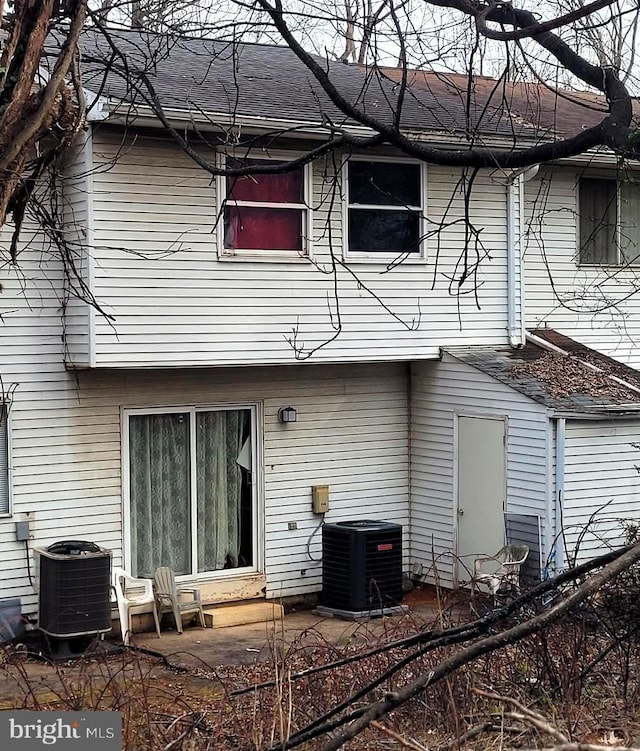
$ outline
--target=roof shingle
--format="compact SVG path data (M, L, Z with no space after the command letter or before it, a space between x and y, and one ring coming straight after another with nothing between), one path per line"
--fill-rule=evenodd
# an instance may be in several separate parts
M320 124L330 121L338 125L349 121L344 114L334 105L313 76L288 47L169 36L130 30L110 30L113 42L126 58L126 65L113 55L112 47L98 30L89 27L82 36L83 83L90 90L130 103L148 103L142 73L147 76L165 108L200 114L238 115ZM524 134L536 140L594 125L607 113L605 99L589 94L569 94L569 100L537 84L507 84L503 89L492 78L473 77L471 88L467 76L409 70L409 86L402 112L402 128L414 132L427 131L466 137L471 135L500 136L514 142ZM400 71L389 68L369 68L316 57L344 98L350 103L390 124L398 101ZM51 52L55 56L55 40Z
M532 333L564 351L566 354L546 348L530 341L521 349L508 348L464 347L444 348L446 353L490 376L537 402L557 412L617 414L622 416L640 412L640 373L634 369L620 363L553 330L541 329Z

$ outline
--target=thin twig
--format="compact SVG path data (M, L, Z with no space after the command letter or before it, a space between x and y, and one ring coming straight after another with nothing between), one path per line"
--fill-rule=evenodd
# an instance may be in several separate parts
M637 751L637 748L625 746L616 746L602 745L587 743L569 742L537 750L540 751Z
M508 711L503 713L504 717L522 722L526 722L534 726L538 731L552 736L561 743L566 743L570 742L558 729L553 727L549 722L536 716L531 713L523 712Z
M504 713L504 716L521 721L527 721L536 727L539 731L552 736L561 744L565 744L571 741L555 727L551 725L547 719L539 713L525 706L515 698L486 691L479 688L473 688L472 691L475 695L481 696L490 700L513 706L518 711Z
M451 741L438 747L436 751L450 751L453 749L458 748L468 741L489 730L497 729L495 724L490 721L488 721L472 727Z
M412 749L412 751L429 751L426 747L418 743L413 739L407 738L388 728L375 721L370 725L399 743L405 748Z

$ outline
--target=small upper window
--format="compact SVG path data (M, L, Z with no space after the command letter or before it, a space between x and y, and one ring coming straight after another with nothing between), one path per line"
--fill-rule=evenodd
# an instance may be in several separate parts
M224 210L224 252L231 255L239 251L257 252L262 251L281 251L303 254L306 250L308 212L305 191L305 168L301 167L290 172L275 174L259 173L238 177L227 177ZM273 164L273 160L246 159L240 160L228 157L226 163L229 168Z
M10 510L9 475L8 448L8 411L6 403L0 403L0 514L8 514Z
M422 235L423 195L422 165L417 163L350 160L348 166L348 250L352 253L410 255L420 255Z
M618 182L613 178L580 178L578 187L579 215L579 264L618 265L640 263L640 185L628 182Z

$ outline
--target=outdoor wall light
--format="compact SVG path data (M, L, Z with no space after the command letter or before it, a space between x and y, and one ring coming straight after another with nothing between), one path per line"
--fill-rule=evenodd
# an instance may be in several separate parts
M289 406L279 409L278 415L280 422L284 424L293 423L297 421L297 411L294 407Z

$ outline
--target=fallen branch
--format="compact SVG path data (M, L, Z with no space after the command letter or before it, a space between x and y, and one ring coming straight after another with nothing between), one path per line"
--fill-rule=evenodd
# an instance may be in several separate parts
M490 721L473 726L462 734L451 741L438 747L435 751L451 751L451 749L457 749L465 743L483 733L492 730L498 729L494 723Z
M596 569L605 565L616 559L632 546L612 551L563 572L552 579L548 579L523 593L515 599L475 620L452 628L430 630L389 642L375 648L330 662L310 667L291 675L290 680L294 681L373 657L393 649L407 649L420 644L429 644L430 648L421 654L445 646L451 646L463 642L488 631L491 627L496 626L505 620L544 595L576 580ZM273 687L276 682L273 679L237 689L229 694L233 697L238 696L255 691Z
M443 661L432 670L397 691L387 692L383 698L341 718L340 723L342 729L323 747L323 751L334 751L339 748L346 742L357 735L374 720L385 716L394 709L404 704L427 688L431 687L464 665L480 657L517 642L525 637L542 630L558 620L572 608L581 603L640 559L640 544L636 544L599 572L588 579L572 593L548 610L533 618L504 631L481 640L461 650ZM575 751L581 751L578 744Z
M585 581L577 589L550 608L531 619L479 640L455 653L415 680L397 690L388 692L379 700L358 708L336 719L324 722L316 721L289 738L285 746L289 749L327 733L336 731L323 748L324 751L334 751L361 732L375 720L382 718L426 689L431 687L463 666L482 656L514 643L551 625L629 567L640 560L640 543L617 551L612 551L595 562L596 566L608 562L602 570ZM356 700L353 696L351 701L343 702L345 708ZM273 751L284 747L280 744L272 747Z

